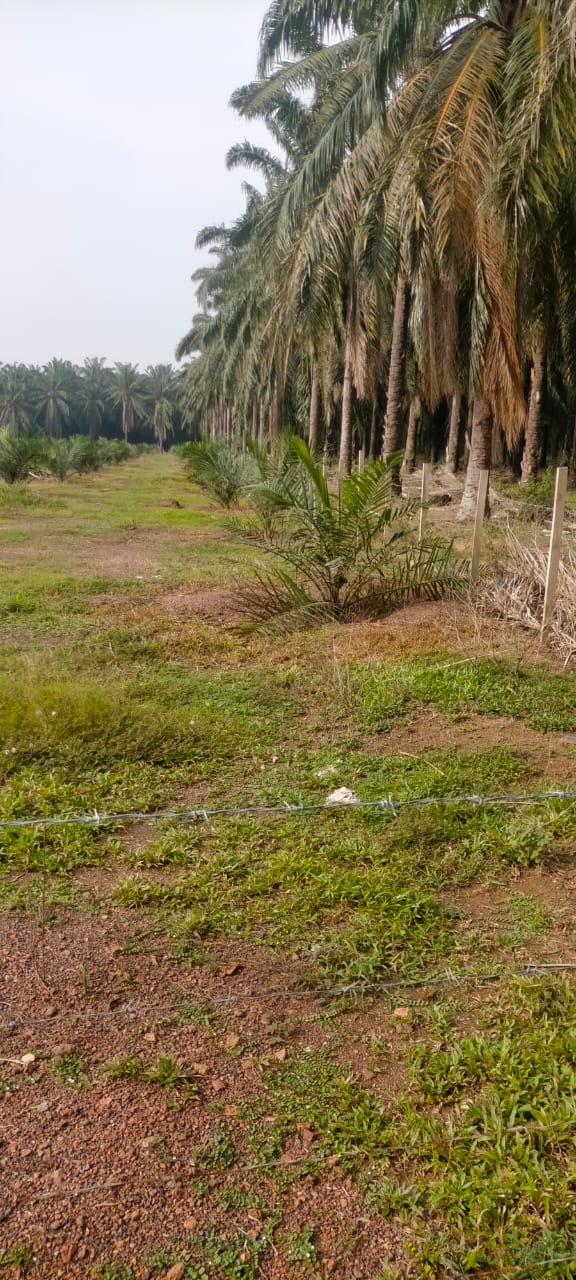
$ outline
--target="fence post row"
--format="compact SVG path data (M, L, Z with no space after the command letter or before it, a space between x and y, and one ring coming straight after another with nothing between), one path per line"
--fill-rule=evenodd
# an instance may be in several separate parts
M555 495L545 593L542 623L542 634L551 621L556 601L559 575L563 527L568 481L568 467L559 467L556 473Z

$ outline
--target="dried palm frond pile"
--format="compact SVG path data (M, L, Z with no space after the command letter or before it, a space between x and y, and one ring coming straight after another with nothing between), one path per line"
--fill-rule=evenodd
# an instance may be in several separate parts
M548 560L548 551L535 546L524 546L513 533L509 532L506 545L506 560L498 565L492 578L483 588L481 598L484 607L493 614L536 631L541 631ZM576 550L564 550L560 567L557 598L552 619L547 632L548 641L568 662L576 656Z

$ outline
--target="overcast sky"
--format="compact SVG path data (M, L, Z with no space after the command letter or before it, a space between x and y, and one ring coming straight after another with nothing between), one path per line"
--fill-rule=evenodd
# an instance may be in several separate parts
M254 78L258 33L268 0L0 0L2 67L0 85L0 362L43 363L54 355L80 362L87 355L139 362L141 366L170 359L196 308L190 274L206 257L194 251L195 234L204 224L232 220L243 208L242 172L227 173L223 159L229 146L247 136L262 142L263 131L239 118L227 106L232 89Z

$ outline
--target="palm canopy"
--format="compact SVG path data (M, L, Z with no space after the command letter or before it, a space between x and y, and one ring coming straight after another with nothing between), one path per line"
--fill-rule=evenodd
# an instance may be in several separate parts
M196 279L205 320L194 327L196 359L185 375L190 384L207 389L206 364L220 381L211 388L211 404L231 403L244 421L255 398L269 404L275 388L292 405L292 381L306 383L311 403L317 394L320 353L333 347L338 354L333 386L340 382L342 432L362 431L363 404L371 405L372 417L385 413L386 440L400 433L406 396L405 367L431 414L458 389L485 402L484 421L504 430L511 448L520 435L527 413L524 368L555 313L561 314L553 344L562 379L572 379L574 344L569 317L576 308L573 201L576 149L576 11L572 0L470 0L274 0L263 19L258 81L237 91L232 101L244 119L263 119L283 159L244 142L230 152L229 165L253 168L264 178L265 192L249 195L242 226L219 232L217 266ZM545 253L550 266L546 286L535 278L533 264ZM387 387L378 385L384 367L390 370ZM352 450L340 451L348 470Z
M146 405L143 393L142 380L136 365L129 363L120 363L115 364L110 387L110 397L113 405L120 409L122 432L126 440L134 428L136 421L144 417L146 412Z
M172 365L168 364L159 364L154 366L148 366L146 371L147 387L148 415L153 427L155 437L162 451L165 446L167 438L172 433L179 381L178 376Z

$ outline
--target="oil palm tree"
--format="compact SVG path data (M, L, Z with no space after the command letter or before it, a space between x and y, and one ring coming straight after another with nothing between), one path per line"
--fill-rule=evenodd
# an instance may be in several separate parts
M106 367L105 361L102 357L85 358L83 368L79 371L78 382L78 402L81 415L91 437L96 438L100 435L106 410L109 388L110 372Z
M263 195L247 187L249 214L216 245L217 263L198 282L204 308L199 359L190 365L184 382L213 422L230 422L230 405L246 419L261 421L268 405L273 426L280 406L301 405L300 385L307 385L308 409L304 428L315 441L321 350L337 350L333 384L340 387L340 467L345 474L351 461L355 406L368 396L373 425L385 402L384 454L401 444L406 416L405 371L408 348L417 366L423 405L433 412L443 399L458 407L455 388L474 406L472 440L463 505L465 515L474 507L479 469L490 463L492 431L504 428L510 445L518 438L526 416L521 370L527 353L527 326L518 324L531 305L522 301L528 244L535 255L549 233L554 208L567 173L574 172L576 117L572 60L576 22L574 3L513 0L470 0L413 0L406 6L387 0L273 0L263 23L258 81L236 92L233 102L244 118L263 118L283 152L282 161L245 142L232 151L229 162L258 169L266 181ZM385 386L373 374L388 372Z
M109 397L112 404L116 409L120 409L122 433L125 441L134 429L136 422L144 418L146 414L146 403L142 383L142 379L137 367L130 363L117 362L114 367L109 386Z
M378 120L393 139L398 99L405 99L397 163L391 174L391 189L418 183L425 196L419 215L425 222L424 250L414 272L421 289L414 335L423 355L425 334L433 334L439 311L425 291L460 291L467 294L469 316L468 391L482 400L474 417L477 440L471 452L465 510L476 487L478 467L489 461L488 427L491 420L504 427L511 442L519 434L525 415L520 372L520 339L516 322L517 275L513 265L529 220L550 209L574 148L574 80L572 69L574 6L567 3L526 5L520 0L502 0L490 7L452 3L426 4L418 0L409 7L387 3L326 3L322 0L275 0L263 25L261 72L270 71L279 55L292 55L294 61L272 74L287 88L298 80L309 85L332 75L340 58L339 113L330 123L321 145L307 159L299 190L309 189L340 161L344 144L349 146ZM401 363L394 359L388 419L396 430ZM339 46L322 44L328 34ZM395 197L399 209L405 209L405 199Z
M148 406L148 415L154 431L154 435L162 452L165 447L167 438L173 430L178 384L178 377L172 365L168 364L160 364L147 367L145 374L146 382L146 394Z
M41 422L47 434L55 438L62 437L64 427L70 418L74 379L74 369L71 363L54 358L43 367L38 376L37 391L37 411Z
M22 363L0 366L0 427L10 427L15 436L29 428L33 421L35 408L34 387L34 371Z

